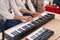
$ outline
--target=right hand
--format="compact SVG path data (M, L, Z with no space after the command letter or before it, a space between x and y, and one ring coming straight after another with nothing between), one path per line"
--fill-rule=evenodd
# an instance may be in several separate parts
M32 21L33 21L33 18L30 16L23 16L23 20L27 21L25 22Z

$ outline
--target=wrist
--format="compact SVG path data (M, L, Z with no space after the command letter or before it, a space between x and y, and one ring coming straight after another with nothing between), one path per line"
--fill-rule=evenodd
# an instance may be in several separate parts
M36 12L30 12L30 14L34 14Z

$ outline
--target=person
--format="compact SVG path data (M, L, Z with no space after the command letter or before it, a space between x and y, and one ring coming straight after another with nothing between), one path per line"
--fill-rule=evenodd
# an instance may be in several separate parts
M32 0L15 0L15 2L17 5L18 9L22 14L26 15L30 15L30 13L33 17L40 16L41 16L40 13L36 12L36 11L31 1ZM19 7L20 7L20 8L19 9Z
M21 18L22 20L31 21L34 19L31 16L23 16L22 13L19 12L19 11L15 11L18 10L16 9L16 6L13 1L12 1L13 2L13 7L12 4L10 4L11 1L10 0L0 0L0 15L2 15L3 18L2 19L6 21L5 28L8 29L22 22L21 20ZM2 31L2 28L0 27L1 30L0 30L0 33ZM13 11L14 8L15 8L15 10ZM14 7L15 6L15 7ZM18 13L17 12L18 12Z
M36 10L38 10L36 11L40 13L44 12L44 5L43 7L44 0L30 0L32 1L34 5Z

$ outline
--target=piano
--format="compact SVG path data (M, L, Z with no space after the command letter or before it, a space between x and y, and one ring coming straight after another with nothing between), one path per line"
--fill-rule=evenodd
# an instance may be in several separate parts
M55 15L53 14L48 13L44 15L43 14L41 18L38 17L34 18L34 21L27 22L19 26L19 25L13 27L5 31L5 37L9 40L19 40L28 34L29 34L35 30L43 25L53 19L54 19Z
M54 34L54 31L52 31L48 29L42 27L33 32L29 35L25 37L25 40L47 40L50 36Z

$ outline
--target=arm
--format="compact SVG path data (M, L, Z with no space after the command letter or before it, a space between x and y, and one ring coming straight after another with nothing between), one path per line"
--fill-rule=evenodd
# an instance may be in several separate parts
M20 7L22 7L20 10L20 12L25 13L32 13L32 11L27 10L24 4L21 0L16 0L17 5ZM24 1L25 0L23 0L23 1Z
M26 8L24 4L21 0L16 0L17 5L20 7L22 8L20 9L24 8L25 10ZM23 0L23 1L24 1L25 0Z
M2 5L0 1L0 13L3 17L3 18L11 20L14 19L15 20L19 20L23 19L27 21L31 21L32 18L29 16L24 16L14 15L14 13L10 13L6 7L3 3L2 1Z
M0 13L4 18L9 19L13 19L14 17L14 13L12 13L12 14L8 12L8 10L4 4L4 2L0 2Z
M11 19L19 20L23 17L22 16L14 15L14 13L10 13L4 4L4 2L0 2L0 14L6 19L12 20Z
M34 12L36 12L36 11L31 1L32 0L27 0L27 4L30 10Z
M15 0L9 0L12 8L15 14L16 13L18 15L23 16L22 13L20 13L17 6L15 2ZM22 8L20 7L19 7L20 9Z
M22 13L28 13L32 14L34 12L23 8L20 10Z
M26 19L25 16L14 15L14 13L9 13L8 8L7 10L5 6L2 6L1 8L1 4L0 7L0 13L3 17L3 18L11 20L17 20ZM28 18L29 18L29 17L28 16Z

